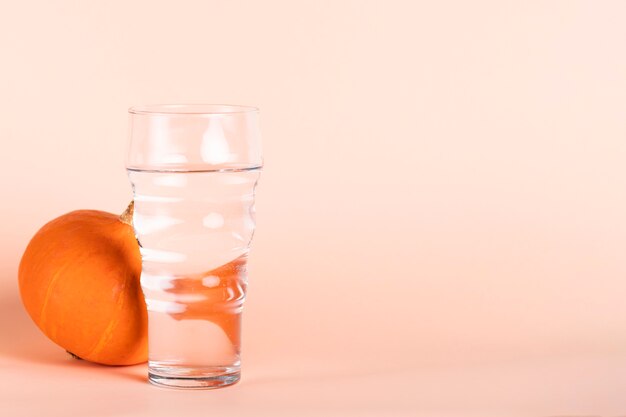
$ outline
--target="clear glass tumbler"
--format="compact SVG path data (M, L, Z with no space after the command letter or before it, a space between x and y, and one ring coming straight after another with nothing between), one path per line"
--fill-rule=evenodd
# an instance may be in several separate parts
M127 162L127 168L134 195L133 223L142 258L141 284L148 310L149 334L149 381L156 385L180 388L216 388L236 383L240 376L241 318L247 283L246 263L250 243L255 229L254 210L254 194L262 163L258 109L244 106L216 105L153 105L130 108L130 144Z

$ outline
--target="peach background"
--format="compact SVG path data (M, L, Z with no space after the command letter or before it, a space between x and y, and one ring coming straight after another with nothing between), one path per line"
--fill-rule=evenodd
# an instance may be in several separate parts
M0 267L0 412L10 416L55 415L122 416L147 415L342 415L523 416L626 414L626 173L626 1L498 1L73 1L5 2L0 9L0 137L2 141ZM145 367L107 368L74 362L38 333L20 306L16 283L17 264L29 239L44 222L75 208L95 208L120 213L131 197L124 166L129 105L164 102L202 102L251 104L261 106L266 166L258 190L258 227L250 263L250 287L245 316L243 381L235 387L214 392L177 392L154 388L145 383Z

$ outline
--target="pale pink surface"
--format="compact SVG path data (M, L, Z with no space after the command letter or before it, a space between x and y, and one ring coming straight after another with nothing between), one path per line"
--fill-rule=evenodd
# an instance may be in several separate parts
M375 415L492 416L626 415L626 169L626 2L416 2L404 1L124 2L22 1L3 5L0 15L0 135L3 153L0 175L2 230L0 238L0 414L9 416L220 415ZM106 368L73 361L38 333L20 306L16 284L17 264L30 237L49 219L76 208L96 208L119 213L131 197L124 166L128 105L160 102L220 102L258 105L261 109L266 165L258 189L258 228L251 255L249 297L244 315L243 380L235 387L213 392L173 392L147 385L144 367Z

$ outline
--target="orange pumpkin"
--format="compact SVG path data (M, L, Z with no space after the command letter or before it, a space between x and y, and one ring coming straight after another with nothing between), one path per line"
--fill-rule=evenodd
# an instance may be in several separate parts
M19 269L19 287L24 306L35 323L51 340L74 355L93 362L110 365L130 365L147 361L147 312L140 285L141 257L131 224L133 203L120 217L103 211L85 210L75 211L56 218L40 229L30 242L22 258Z

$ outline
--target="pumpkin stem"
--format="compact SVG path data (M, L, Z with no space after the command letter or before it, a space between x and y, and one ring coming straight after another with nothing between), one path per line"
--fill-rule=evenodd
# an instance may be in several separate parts
M134 201L131 201L130 203L124 212L120 215L119 220L124 223L132 227L133 225L132 221L133 219L134 205Z

